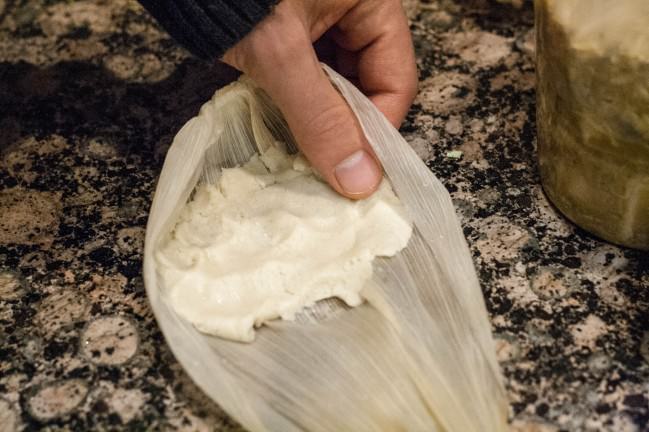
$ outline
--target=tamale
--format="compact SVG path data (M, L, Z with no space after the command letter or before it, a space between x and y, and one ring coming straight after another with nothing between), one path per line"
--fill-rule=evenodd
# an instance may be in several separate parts
M484 302L471 257L448 192L373 104L352 85L326 65L322 67L353 110L367 138L382 163L393 188L414 221L414 232L407 247L394 257L375 260L374 277L362 291L367 303L352 309L343 308L334 300L321 301L294 321L273 321L259 330L254 344L243 344L199 333L190 323L179 317L165 299L165 289L157 275L154 254L160 242L173 228L179 213L199 183L216 181L221 169L245 163L253 154L276 140L296 145L284 119L267 95L246 76L220 91L180 130L167 154L149 216L145 245L144 275L147 293L159 324L174 354L195 382L241 424L252 431L501 431L507 428L507 405Z

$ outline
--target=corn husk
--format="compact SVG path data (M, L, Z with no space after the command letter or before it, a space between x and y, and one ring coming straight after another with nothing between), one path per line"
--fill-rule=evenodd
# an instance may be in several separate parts
M275 320L257 331L255 343L243 344L199 333L192 325L179 317L165 300L165 289L156 273L154 254L159 241L171 231L180 212L198 183L216 181L222 168L244 163L257 151L263 151L278 140L294 146L293 139L280 113L263 91L245 77L221 90L178 132L168 153L158 183L147 226L144 266L146 290L159 324L175 356L199 387L240 423L251 431L505 431L507 407L488 318L471 257L448 192L371 102L336 72L323 65L331 80L351 106L395 190L414 221L414 233L407 247L395 257L375 260L373 280L362 291L368 302L352 310L332 299L319 302L292 321Z

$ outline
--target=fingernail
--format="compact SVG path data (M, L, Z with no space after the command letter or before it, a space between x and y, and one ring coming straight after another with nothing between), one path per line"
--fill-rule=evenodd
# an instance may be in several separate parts
M361 195L372 191L376 188L382 177L381 171L376 162L365 150L358 150L337 165L334 172L337 180L343 190L350 195Z

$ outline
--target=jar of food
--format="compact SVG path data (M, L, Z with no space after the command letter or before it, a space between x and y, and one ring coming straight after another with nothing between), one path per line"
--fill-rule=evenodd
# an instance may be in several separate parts
M548 197L567 217L583 228L611 242L642 249L649 249L649 0L535 0L537 49L537 103L538 149L541 180Z

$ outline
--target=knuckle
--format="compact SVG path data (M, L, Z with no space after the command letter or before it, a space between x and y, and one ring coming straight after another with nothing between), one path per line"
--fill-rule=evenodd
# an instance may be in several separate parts
M418 93L419 87L419 83L417 73L415 72L412 77L405 85L404 92L411 103L416 97Z
M334 140L341 137L351 136L350 132L354 130L354 119L352 114L346 106L342 104L335 104L327 107L317 112L308 122L307 126L311 132L311 136L314 141L320 143L327 141Z

